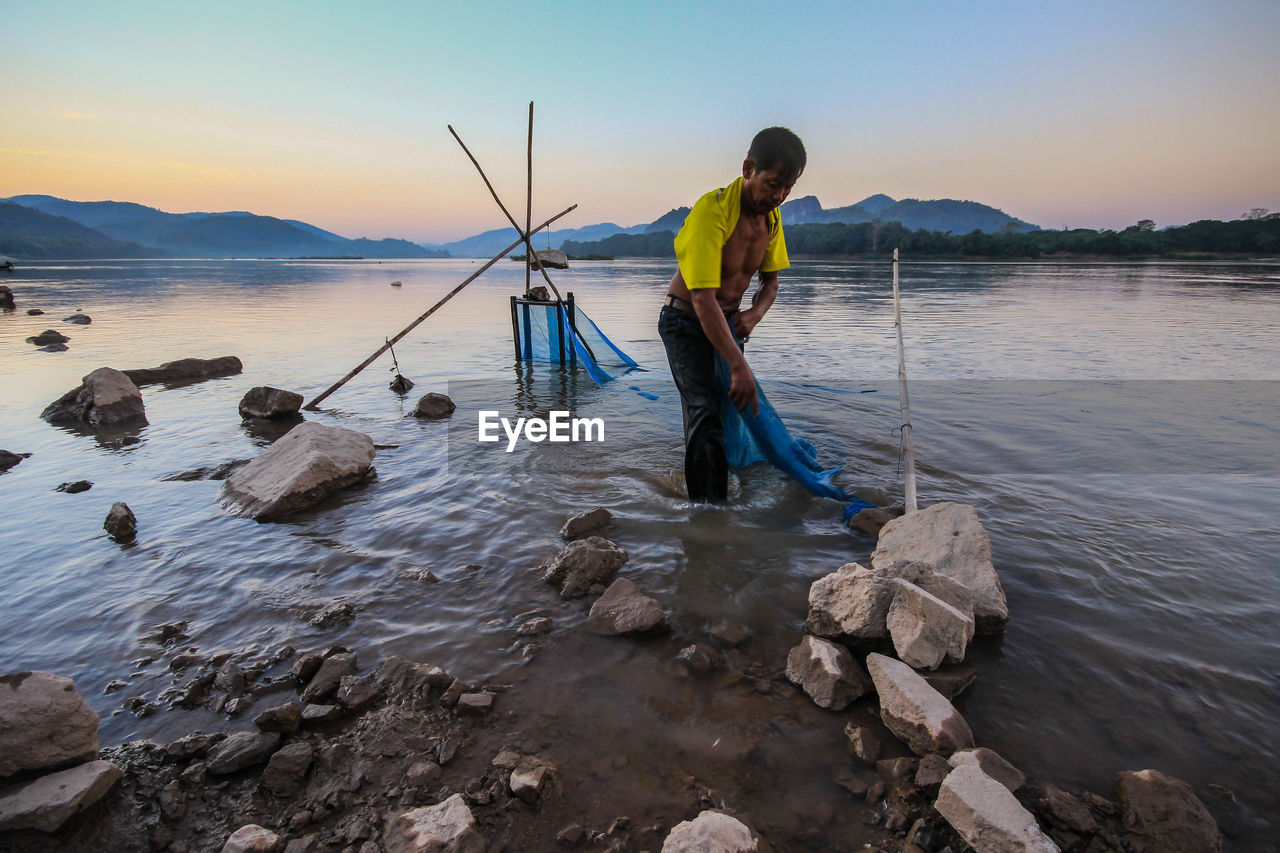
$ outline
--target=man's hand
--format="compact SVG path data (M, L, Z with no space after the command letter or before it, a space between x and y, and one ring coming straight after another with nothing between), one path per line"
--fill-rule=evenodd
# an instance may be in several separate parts
M763 318L764 312L754 307L737 312L734 316L733 330L737 338L744 339L750 336L756 326Z
M750 407L752 416L759 416L759 404L756 385L753 375L744 357L731 365L731 384L727 394L740 412L744 412Z

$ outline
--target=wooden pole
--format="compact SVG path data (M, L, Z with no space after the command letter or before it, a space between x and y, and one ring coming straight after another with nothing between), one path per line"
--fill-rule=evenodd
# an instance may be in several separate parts
M455 130L449 124L448 129L460 145L480 174L495 201L507 218L512 227L519 233L521 232L520 226L502 202L484 171ZM533 257L534 251L530 237L531 231L527 230L521 235L526 247L526 261ZM544 269L539 264L539 269L544 279L556 295L557 299L563 301L560 293ZM532 231L539 231L547 225L544 224Z
M909 513L917 510L917 502L913 434L904 352L903 330L901 316L899 286L899 250L894 248L892 272L895 320L898 342L898 374L900 389L900 410L902 422L902 436L904 459L904 477L905 511Z
M531 100L529 107L527 158L527 185L525 235L529 236L531 229L532 183L533 166L532 162L533 136L534 104ZM525 274L526 294L530 289L530 283L531 271L535 256L531 254L526 254ZM529 240L529 250L533 251Z
M364 369L397 342L424 321L465 287L526 240L522 238L513 242L458 285L434 305L397 334L340 380L309 403L303 408L315 411L319 404ZM576 209L575 204L542 223L538 229L544 228Z

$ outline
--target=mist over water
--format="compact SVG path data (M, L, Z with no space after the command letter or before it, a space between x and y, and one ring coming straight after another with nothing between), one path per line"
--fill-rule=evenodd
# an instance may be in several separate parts
M166 475L256 455L280 433L240 422L236 403L251 386L272 385L314 397L472 272L478 261L399 262L149 261L25 265L9 278L19 309L0 318L5 363L0 448L34 455L0 477L0 672L39 668L70 676L101 716L103 744L248 725L201 711L119 712L131 696L157 703L176 678L144 635L158 623L189 620L190 644L205 650L345 645L359 652L362 672L393 652L440 665L472 682L506 685L535 709L514 724L562 761L594 768L621 753L631 762L610 795L642 802L674 769L698 767L734 805L783 830L843 801L828 767L845 719L790 696L750 696L679 677L670 660L719 618L744 623L754 634L742 654L776 672L801 635L809 583L846 562L866 560L875 542L839 526L840 505L813 496L762 465L735 474L729 508L690 507L681 495L680 406L654 326L671 268L659 261L580 262L555 281L642 368L600 388L583 372L514 362L508 297L524 289L520 265L499 263L395 348L401 371L418 384L404 400L390 393L387 355L306 418L367 432L379 446L376 479L282 522L258 525L220 511L217 481L166 481ZM1152 767L1190 781L1240 851L1275 834L1280 748L1271 735L1280 698L1280 529L1280 265L1263 263L903 264L903 307L922 504L952 499L976 505L990 534L1013 620L1003 638L979 639L968 653L980 679L958 704L978 738L1039 780L1113 796L1117 771ZM783 274L780 297L746 350L754 370L789 427L816 445L822 463L845 466L838 483L873 503L900 500L896 344L887 264L802 261ZM600 504L618 519L604 532L631 556L622 573L665 604L676 630L669 637L636 641L584 634L585 602L561 602L535 569L562 545L555 533L569 515ZM232 354L244 360L244 374L182 387L144 387L149 425L125 434L88 434L45 424L38 413L90 370ZM563 410L605 421L603 443L480 444L475 437L480 408L513 417ZM126 500L140 519L137 543L123 547L106 538L101 521L113 501ZM515 645L515 625L533 613L554 616L556 628L530 663ZM427 391L449 392L459 407L448 423L404 417ZM340 599L358 607L351 624L322 630L308 622L318 609ZM41 353L23 340L49 327L71 336L68 353ZM53 492L57 484L84 478L95 485L80 495ZM78 309L94 317L84 328L59 322Z

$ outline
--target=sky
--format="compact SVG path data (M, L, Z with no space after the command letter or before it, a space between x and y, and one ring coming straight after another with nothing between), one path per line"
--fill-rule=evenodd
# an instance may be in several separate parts
M1165 227L1202 219L1235 219L1255 206L1280 210L1280 3L1273 0L1218 2L748 2L380 2L80 2L0 0L6 42L0 54L0 197L37 192L74 200L131 200L172 212L238 210L302 220L341 234L443 242L507 224L447 126L454 125L517 217L523 219L528 103L535 101L534 221L580 205L556 227L647 222L735 178L754 132L781 123L805 139L810 164L791 196L816 195L826 208L851 204L877 192L900 198L975 200L1042 227L1122 228L1148 218Z

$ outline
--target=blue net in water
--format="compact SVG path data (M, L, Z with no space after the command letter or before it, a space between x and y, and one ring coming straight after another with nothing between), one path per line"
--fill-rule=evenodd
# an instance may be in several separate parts
M541 361L583 367L598 385L616 378L605 367L615 368L618 373L638 367L637 363L611 342L590 319L575 305L573 295L569 293L564 301L542 302L515 297L511 298L513 332L517 359L528 361Z
M831 480L840 470L840 466L825 469L818 463L816 448L807 440L792 436L757 382L758 413L739 412L727 393L730 385L730 370L726 361L717 354L717 374L721 396L721 416L728 462L736 470L757 462L767 461L786 473L814 494L846 502L844 517L845 522L859 511L873 506L832 485Z

